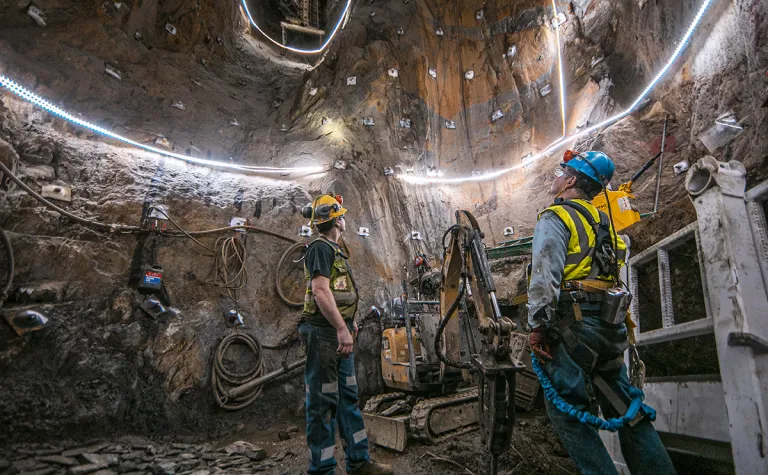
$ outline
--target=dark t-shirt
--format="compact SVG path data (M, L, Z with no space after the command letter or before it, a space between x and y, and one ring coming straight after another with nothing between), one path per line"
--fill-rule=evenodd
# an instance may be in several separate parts
M332 267L335 261L335 251L336 247L333 248L324 242L316 242L309 247L304 259L306 268L311 278L319 276L323 276L330 279ZM313 324L321 326L332 326L324 317L317 318L315 317L310 318L303 314L301 321L307 321L308 317ZM335 246L332 242L330 245Z
M332 242L330 246L323 242L317 242L310 246L305 256L305 266L311 278L318 276L322 276L330 278L331 274L331 270L335 260L335 251L338 247Z

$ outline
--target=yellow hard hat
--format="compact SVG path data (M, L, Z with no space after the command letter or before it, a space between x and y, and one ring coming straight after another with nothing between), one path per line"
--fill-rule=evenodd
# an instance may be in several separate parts
M302 215L310 220L309 224L312 228L316 225L328 222L345 214L348 211L342 207L343 199L340 195L335 195L326 194L317 198L309 205L302 210Z

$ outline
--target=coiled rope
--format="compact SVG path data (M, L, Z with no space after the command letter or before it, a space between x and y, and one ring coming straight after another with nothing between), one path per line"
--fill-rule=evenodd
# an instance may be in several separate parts
M566 414L576 418L581 422L592 426L600 430L615 432L637 417L638 411L642 409L652 422L656 419L656 411L651 407L643 403L644 395L643 391L633 386L630 386L630 396L632 400L625 414L621 417L608 419L603 419L585 411L580 411L561 397L553 386L551 381L535 355L531 353L533 369L537 376L544 391L545 396L557 409Z

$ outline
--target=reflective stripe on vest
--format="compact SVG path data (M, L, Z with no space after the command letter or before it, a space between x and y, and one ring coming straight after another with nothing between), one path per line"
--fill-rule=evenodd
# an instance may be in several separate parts
M329 285L337 307L340 313L345 320L353 318L355 312L357 307L358 297L356 286L346 258L339 248L323 237L320 237L308 245L311 246L316 245L329 245L334 251L334 261L330 271ZM317 317L324 318L315 301L311 286L312 275L310 276L305 263L304 267L305 273L306 287L303 314L312 317Z
M596 237L595 231L584 216L574 208L566 205L552 205L543 211L552 211L563 221L570 233L563 277L563 281L590 279L613 280L615 276L598 276L598 266L592 266L592 255L594 250ZM615 251L620 267L625 263L626 245L620 237L616 236L616 247ZM571 200L583 206L592 216L596 223L600 222L602 215L590 202L583 200Z

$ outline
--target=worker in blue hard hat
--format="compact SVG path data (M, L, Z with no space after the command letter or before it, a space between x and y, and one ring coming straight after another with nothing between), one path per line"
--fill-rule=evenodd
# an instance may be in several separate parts
M607 155L599 151L577 152L568 151L557 170L549 192L556 197L554 203L539 214L533 237L528 303L531 348L534 354L533 365L545 392L547 412L566 449L583 474L617 474L615 466L598 433L598 429L618 431L623 455L631 474L675 474L670 458L651 422L655 417L655 411L642 403L643 392L630 384L623 355L628 347L627 312L631 296L621 285L618 274L626 251L625 242L615 233L610 218L593 206L590 200L605 190L615 171L615 165ZM607 420L597 418L598 408Z

